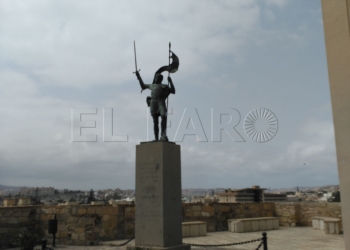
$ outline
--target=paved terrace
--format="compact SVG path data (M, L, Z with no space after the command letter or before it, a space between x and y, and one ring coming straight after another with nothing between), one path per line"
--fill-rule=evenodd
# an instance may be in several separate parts
M267 231L268 243L268 249L271 250L312 250L345 250L343 235L325 234L319 230L314 230L310 227L281 227L277 230ZM207 236L201 237L190 237L182 239L184 243L201 244L225 244L237 242L247 241L260 238L262 237L262 232L238 233L231 233L227 231L219 232L208 233ZM127 240L118 240L116 241L102 242L100 246L62 246L58 245L55 249L70 250L125 250L127 246L119 247L116 246L123 243ZM203 249L207 250L214 249L220 250L224 249L247 250L251 250L256 249L260 242L254 242L249 244L226 247L192 247L192 249L196 249L198 250ZM128 245L134 245L134 240L127 244ZM38 246L34 249L42 248ZM263 246L259 249L262 250Z

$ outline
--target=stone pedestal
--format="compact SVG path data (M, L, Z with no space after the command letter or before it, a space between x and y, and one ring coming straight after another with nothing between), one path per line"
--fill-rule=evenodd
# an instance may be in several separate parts
M134 249L139 246L143 249L183 249L189 250L191 246L182 244L182 227L181 188L181 163L180 146L170 142L146 142L136 146L136 184L135 207L135 246L128 247L128 249Z

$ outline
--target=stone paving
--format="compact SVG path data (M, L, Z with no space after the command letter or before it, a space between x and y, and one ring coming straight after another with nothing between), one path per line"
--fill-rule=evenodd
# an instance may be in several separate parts
M314 230L310 227L281 227L277 230L267 231L268 243L268 249L271 250L312 250L341 250L345 249L343 235L325 234L319 230ZM182 239L184 243L197 244L228 244L230 243L247 241L260 238L262 237L262 232L238 233L231 233L227 231L219 232L208 233L207 236L199 237L190 237ZM127 240L119 240L117 241L102 242L100 246L59 246L54 249L71 250L125 250L127 246L119 247L116 246L123 243ZM227 247L192 247L192 249L200 250L203 249L208 250L212 249L221 250L227 249L242 250L252 250L257 248L260 242L255 242L247 244ZM134 240L127 244L128 245L134 245ZM263 246L259 249L262 250Z

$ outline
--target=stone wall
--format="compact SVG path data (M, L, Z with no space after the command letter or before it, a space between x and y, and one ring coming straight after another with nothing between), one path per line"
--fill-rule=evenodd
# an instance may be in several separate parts
M57 215L58 225L58 233L56 234L57 244L72 245L96 245L100 241L129 238L133 236L134 232L134 205L120 205L116 206L92 205L75 205L71 206L43 206L41 211L40 222L41 228L46 228L48 219L53 219L55 214ZM46 229L45 233L46 238L51 238Z
M341 208L340 203L315 203L302 202L298 203L275 203L275 211L277 218L279 216L280 226L307 226L312 227L312 217L316 216L320 216L336 218L340 218L340 231L342 232L343 229L342 220Z
M51 243L52 235L48 235L47 226L49 219L53 219L56 213L58 221L58 232L56 235L56 243L67 245L96 245L101 241L130 238L134 235L135 209L134 205L128 204L122 205L69 205L47 206L9 207L0 207L0 247L9 247L20 230L29 230L34 231L46 237ZM199 204L182 204L183 221L196 221L198 220L207 222L207 232L228 230L227 220L235 218L272 217L279 217L280 222L280 226L312 226L311 218L314 216L324 216L342 219L340 205L340 203L305 203L221 203ZM342 231L342 222L340 226Z
M277 217L279 217L279 225L283 227L291 227L300 226L300 221L299 223L300 215L300 207L299 203L294 203L290 202L292 203L276 203L275 206L275 212Z
M0 208L0 220L1 224L0 235L0 247L7 247L13 238L9 236L22 229L28 229L33 230L48 238L50 243L53 236L48 234L47 228L48 220L53 218L56 213L58 224L58 231L56 235L56 243L68 245L96 245L100 241L131 238L134 234L135 209L134 205L111 205L107 206L91 205L59 205L56 206L18 207ZM223 204L213 203L211 204L183 204L182 210L183 216L183 221L192 221L199 220L207 222L207 228L209 232L216 231L228 230L227 219L238 218L253 217L274 216L274 203L269 203L259 204L255 203L241 204L237 203L229 204Z
M30 231L40 233L40 223L39 225L41 207L32 206L30 207L0 207L0 247L12 247L15 242L16 242L16 238L20 232L29 230Z
M274 203L248 203L244 204L240 203L213 203L209 204L183 204L182 208L183 216L183 221L198 221L198 220L207 222L207 232L222 231L228 231L228 225L227 220L237 218L269 217L275 216L274 210Z

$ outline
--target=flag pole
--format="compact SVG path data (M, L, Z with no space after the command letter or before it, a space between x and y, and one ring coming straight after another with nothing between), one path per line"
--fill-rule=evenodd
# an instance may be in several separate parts
M167 98L166 113L167 111L166 121L165 130L167 130L167 118L168 114L169 100L169 96L170 96L169 94ZM169 66L168 77L170 77L170 60L171 56L170 58L171 48L171 42L169 42ZM170 82L168 79L168 87L170 87Z
M170 61L171 55L170 57L171 49L171 44L169 41L169 69L170 67ZM167 111L168 109L169 105L168 107L169 99L169 95L167 98ZM170 71L168 71L168 78L170 75ZM168 85L170 88L170 83L168 79Z

